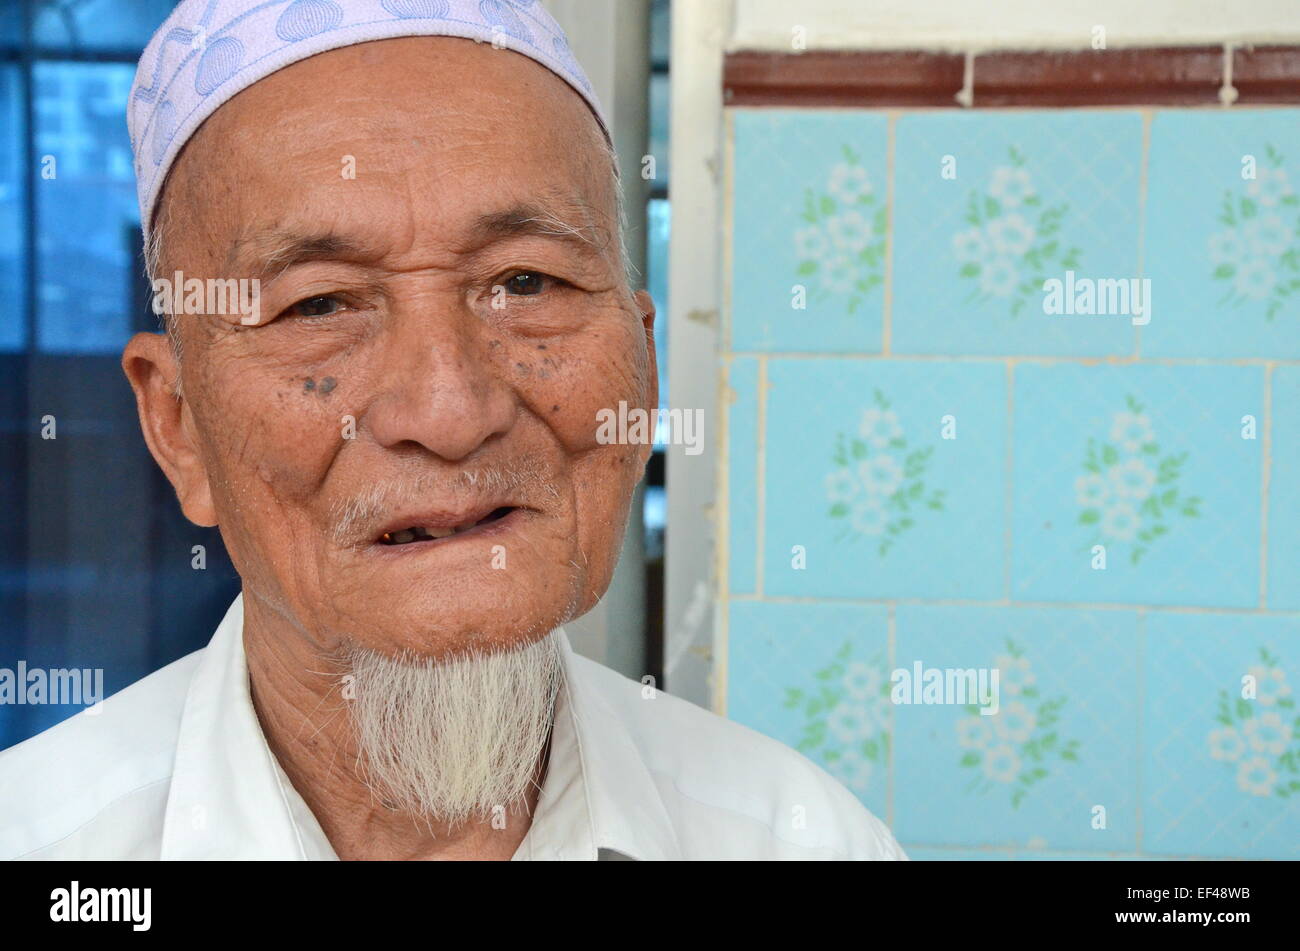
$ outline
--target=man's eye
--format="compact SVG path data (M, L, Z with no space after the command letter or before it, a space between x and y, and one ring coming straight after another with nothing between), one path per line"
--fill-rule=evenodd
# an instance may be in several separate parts
M318 296L305 299L292 305L288 310L294 315L304 317L316 317L329 316L337 312L343 306L341 301L336 297L330 296Z
M540 272L519 272L502 283L507 293L518 296L533 296L541 293L547 288L548 282L553 283L557 280Z

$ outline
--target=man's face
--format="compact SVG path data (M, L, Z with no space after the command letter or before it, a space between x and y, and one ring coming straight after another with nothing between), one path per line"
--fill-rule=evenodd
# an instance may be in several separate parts
M192 140L171 174L164 275L179 267L187 278L261 278L260 324L243 327L239 315L178 316L183 349L177 459L165 464L190 519L219 526L249 595L328 648L346 644L427 654L528 641L590 607L609 585L634 489L650 447L597 443L597 412L620 404L652 410L657 401L649 298L626 290L619 261L615 199L597 125L580 98L553 74L520 55L459 39L407 37L346 48L304 60L257 83L220 108Z

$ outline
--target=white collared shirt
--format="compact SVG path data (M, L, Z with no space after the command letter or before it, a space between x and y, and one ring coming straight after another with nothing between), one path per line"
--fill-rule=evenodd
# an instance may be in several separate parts
M320 825L273 755L262 732L251 699L244 648L242 597L236 598L206 649L194 652L43 733L0 754L0 859L337 859ZM565 681L557 705L547 772L533 821L514 859L905 859L888 829L828 774L791 749L733 722L624 677L574 653L560 630Z

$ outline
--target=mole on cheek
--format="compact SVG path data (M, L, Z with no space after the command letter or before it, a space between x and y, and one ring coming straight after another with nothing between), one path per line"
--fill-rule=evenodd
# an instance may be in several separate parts
M554 413L559 411L561 407L557 404L558 405L553 405L551 412Z
M336 387L337 381L332 377L325 377L321 383L320 388L321 395L327 395Z
M304 383L304 391L309 392L314 390L316 386L315 378L307 378Z

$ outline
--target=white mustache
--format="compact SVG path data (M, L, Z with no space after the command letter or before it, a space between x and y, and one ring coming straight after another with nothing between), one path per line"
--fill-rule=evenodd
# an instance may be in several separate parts
M559 498L558 488L549 480L547 468L538 456L528 455L503 463L458 469L454 472L423 471L414 475L402 475L373 484L363 492L349 499L336 501L330 508L335 542L341 546L369 540L372 528L390 512L400 507L413 507L432 497L447 500L525 492L517 503L540 499L553 501Z

